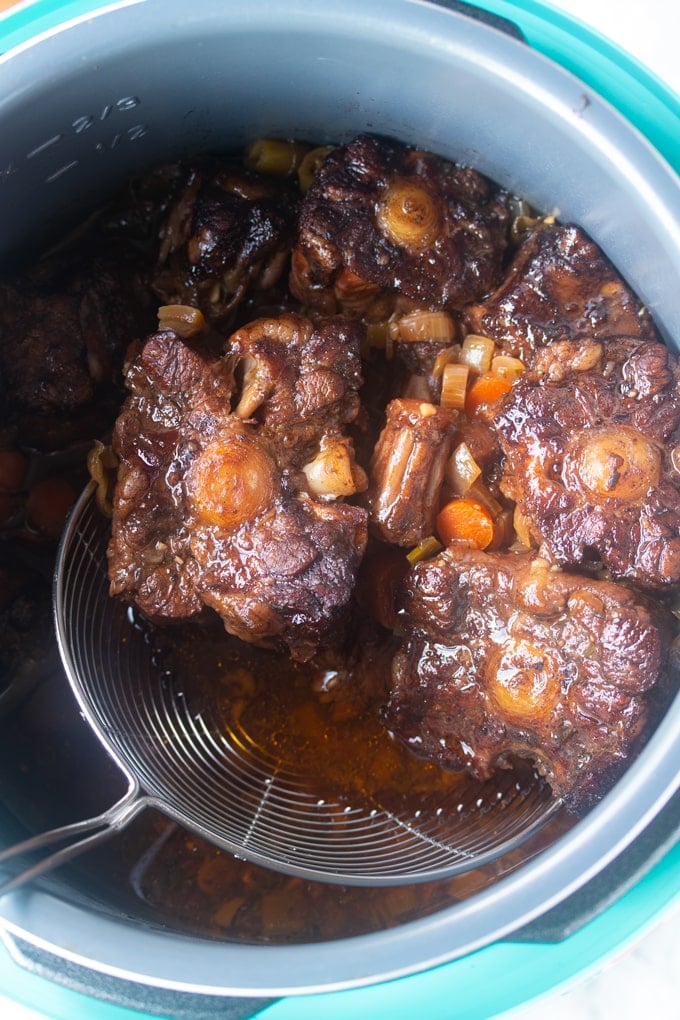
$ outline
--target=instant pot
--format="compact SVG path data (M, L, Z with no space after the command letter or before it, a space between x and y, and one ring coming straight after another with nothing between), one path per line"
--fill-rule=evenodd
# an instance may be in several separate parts
M103 7L97 2L35 0L0 19L0 255L6 259L36 237L52 237L133 174L173 157L229 147L267 136L344 140L363 129L388 134L473 165L536 206L584 226L653 312L667 343L680 344L680 103L662 84L603 40L546 6L496 1L479 6L399 0L271 0L249 5L211 0L126 0ZM123 1020L142 1013L180 1018L260 1016L268 1020L423 1015L431 1019L491 1017L568 979L639 933L680 892L680 696L675 696L646 746L609 793L585 817L546 843L528 843L522 860L469 890L457 902L384 931L330 941L292 945L232 943L186 934L89 889L76 864L8 895L0 903L0 921L6 949L0 960L0 989L53 1017ZM3 847L46 825L40 814L42 776L5 762L0 837ZM64 726L63 753L71 763L69 777L84 802L96 801L95 784L107 758L76 713ZM33 697L45 678L34 675L27 689L5 696L4 723L11 726L22 697ZM70 694L57 662L41 664L66 704ZM63 724L60 714L42 720L46 732Z

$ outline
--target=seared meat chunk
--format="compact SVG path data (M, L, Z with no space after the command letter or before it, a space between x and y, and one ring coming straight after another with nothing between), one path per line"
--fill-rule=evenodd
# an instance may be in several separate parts
M530 369L517 381L491 418L505 454L501 487L506 496L515 501L533 537L545 555L558 564L575 566L593 560L602 562L614 578L627 580L649 589L663 589L680 582L680 479L677 468L677 451L680 447L680 367L677 357L661 343L624 337L607 340L562 341L540 351Z
M317 427L319 423L340 425L353 421L359 412L358 390L362 382L359 348L361 332L356 322L336 317L314 322L297 313L285 313L276 318L260 318L236 331L230 338L228 351L235 358L243 377L242 391L235 412L243 419L254 418L273 429L288 428L307 423Z
M200 613L203 605L193 583L195 568L188 553L190 536L185 517L184 476L201 447L204 425L214 425L228 416L233 383L228 363L208 360L168 330L149 337L131 362L125 379L130 393L117 420L113 436L113 448L120 461L115 492L112 536L108 551L111 594L129 597L152 620L191 617Z
M276 444L279 462L285 469L292 460L306 477L298 482L312 494L332 498L352 495L366 488L366 476L356 461L352 442L342 434L342 427L358 418L360 407L358 391L362 383L360 344L363 331L357 322L340 316L321 318L314 322L298 313L283 313L279 317L258 319L237 330L230 338L227 351L234 362L242 386L234 414L245 420L253 420Z
M506 354L519 357L529 364L535 350L557 340L590 337L597 339L620 335L656 338L656 332L650 316L599 248L576 226L545 223L536 227L517 253L503 282L489 298L465 311L469 331L492 338Z
M388 404L386 422L376 444L369 472L369 484L366 496L373 531L383 540L402 546L414 546L434 532L435 519L439 508L439 498L454 431L454 414L430 402L411 399L395 399Z
M149 326L149 308L135 263L129 250L116 248L110 254L90 255L82 259L56 259L37 266L21 280L0 281L0 372L3 376L8 402L13 409L33 415L43 415L83 408L116 384L126 346Z
M76 407L91 401L96 383L89 368L87 342L80 329L78 297L65 294L47 294L15 288L8 284L0 284L0 359L7 393L11 400L33 411L41 411Z
M629 756L646 723L650 690L663 670L665 640L646 601L623 586L565 573L532 554L488 553L453 546L436 558L413 567L406 581L401 602L404 642L393 663L391 695L384 716L389 729L417 754L450 768L484 778L520 759L531 759L557 795L569 798L575 806L593 799Z
M360 136L349 144L333 150L319 170L301 206L298 239L293 253L290 289L303 304L328 312L340 310L386 319L401 297L422 307L457 309L484 296L498 283L507 241L509 217L505 194L473 169L460 167L435 155L371 136Z
M318 501L301 494L290 496L283 493L261 513L234 531L213 526L199 519L191 524L190 551L198 566L197 589L203 602L217 611L229 632L248 642L273 647L285 642L298 660L305 661L316 653L321 637L328 634L340 622L351 593L367 540L365 511L344 503Z
M153 281L154 291L166 304L196 305L213 322L226 324L233 309L241 303L250 288L270 288L284 271L293 238L293 227L297 201L292 189L279 181L244 169L240 163L202 161L187 167L185 185L168 211L160 231L159 265Z
M113 533L109 548L110 592L129 598L152 620L198 616L207 606L216 610L230 632L255 643L274 646L287 645L295 658L309 659L321 639L339 620L350 594L366 541L366 511L332 499L339 494L308 484L305 469L312 445L309 431L300 436L282 425L279 429L243 419L231 410L236 388L230 355L215 359L168 329L151 336L139 350L126 375L130 395L116 423L113 446L121 462L114 497ZM315 422L317 446L345 440L334 421L344 419L356 402L344 389L336 405L345 409L334 416L323 406L332 423L328 429L322 417ZM346 334L341 320L334 331L332 322L323 325L326 335L345 338L358 351L358 334ZM315 335L312 325L301 318L296 325L306 337ZM280 398L297 378L294 373L279 389ZM267 331L253 323L252 335ZM342 447L351 461L351 446Z

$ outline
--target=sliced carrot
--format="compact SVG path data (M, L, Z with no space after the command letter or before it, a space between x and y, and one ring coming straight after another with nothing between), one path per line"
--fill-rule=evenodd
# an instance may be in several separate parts
M487 508L475 500L467 498L457 498L444 505L438 515L436 522L436 530L442 542L447 545L455 541L466 541L479 549L485 549L493 542L495 534L495 524L493 516Z
M29 465L25 456L20 452L9 449L0 449L0 491L5 492L17 493L22 489L28 470Z
M503 396L511 387L511 380L500 375L490 372L485 372L474 379L468 388L465 401L465 411L468 417L475 417L479 409L483 405L491 403Z
M69 482L59 477L47 477L37 482L31 487L26 500L26 515L28 524L48 538L58 538L64 527L69 512L76 499L76 492Z

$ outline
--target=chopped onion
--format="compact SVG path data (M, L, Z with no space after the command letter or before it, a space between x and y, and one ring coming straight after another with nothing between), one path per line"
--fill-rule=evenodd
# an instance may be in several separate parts
M502 512L503 507L483 482L478 479L469 487L467 495L472 497L483 505L496 517Z
M461 348L459 344L455 344L440 351L437 355L434 362L431 374L432 378L437 379L441 378L446 365L450 363L459 361Z
M527 548L531 548L534 544L533 542L528 519L522 512L518 506L515 506L513 518L513 525L517 538L522 545Z
M496 533L492 544L492 548L505 547L511 545L515 536L515 532L513 524L513 511L510 509L503 509L497 516L495 521L496 527Z
M175 304L162 306L158 308L158 321L160 330L170 329L183 339L187 339L206 330L206 323L202 313L199 309L191 306Z
M318 452L314 458L303 466L302 470L306 478L308 490L314 495L328 500L352 495L365 489L368 483L365 473L354 461L349 441L344 439L329 439L323 441Z
M441 406L454 410L464 410L470 368L468 364L452 362L444 366L442 374L442 389L440 401Z
M455 338L456 332L454 322L448 313L441 311L416 311L392 320L389 327L391 337L394 342L411 343L449 343Z
M293 175L309 151L309 145L295 141L266 138L260 138L250 144L245 153L244 160L246 167L259 173L285 177Z
M88 453L86 461L88 472L97 485L95 496L98 508L106 517L111 517L113 513L113 508L110 496L111 487L118 464L118 460L111 447L104 445L100 440L95 440L93 446Z
M333 146L323 146L312 149L305 154L297 169L298 180L300 188L303 194L307 192L311 186L319 170L327 158L335 147Z
M456 494L460 496L465 495L481 475L481 469L472 455L467 444L463 442L455 448L447 464L445 476L448 483Z
M556 213L542 217L536 217L524 212L516 216L511 225L511 239L516 244L520 244L524 242L531 233L535 227L543 223L547 224L551 224L555 223Z
M525 364L518 358L505 355L499 355L492 358L491 365L491 369L492 373L508 380L513 383L522 375L525 370Z
M469 334L463 341L460 358L461 362L469 365L471 369L480 373L488 371L491 365L491 361L495 350L495 342L489 338L475 334Z

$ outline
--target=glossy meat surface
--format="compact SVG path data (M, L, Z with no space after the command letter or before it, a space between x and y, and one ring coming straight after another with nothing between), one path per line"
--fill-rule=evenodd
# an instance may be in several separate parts
M341 426L356 419L359 411L359 389L363 378L356 323L338 317L316 325L309 319L297 313L285 313L275 318L260 318L233 333L229 342L229 351L236 359L242 378L242 387L235 413L244 419L253 418L270 429L318 428L320 424Z
M252 289L272 287L284 270L292 241L297 197L283 182L247 170L237 161L204 161L194 162L185 169L185 180L161 225L158 267L153 279L153 290L165 304L197 305L211 321L226 323L231 313Z
M517 253L501 285L484 301L466 310L465 317L470 331L494 339L504 352L522 358L528 365L536 349L561 339L596 338L625 335L655 338L656 332L650 316L599 248L576 226L545 223L535 228Z
M131 364L126 377L130 395L116 423L113 446L120 460L114 503L113 534L109 549L111 591L131 599L151 620L196 617L207 605L217 611L229 632L259 644L288 647L295 658L309 658L321 638L341 619L366 542L366 512L307 482L307 469L313 431L318 448L333 441L344 450L352 483L352 448L334 423L345 419L354 403L342 387L306 420L310 427L301 434L280 421L277 428L242 419L231 407L238 402L238 384L231 371L237 355L213 358L168 330L149 337ZM320 344L323 335L355 349L347 359L354 364L359 339L342 320L322 322L317 330L302 318L281 322L281 330L296 330L301 349L303 336ZM301 371L276 383L268 398L283 404L306 374ZM273 331L270 319L260 332Z
M371 136L360 136L349 144L334 150L324 162L302 204L290 280L291 291L303 304L326 311L344 310L357 314L368 313L372 319L387 317L401 298L423 307L458 307L485 296L498 283L507 242L509 219L506 195L473 169L459 167L437 156Z
M395 399L388 405L385 423L375 447L369 473L370 480L366 496L373 531L382 539L399 546L412 547L433 533L446 464L453 440L455 415L445 409L428 402L411 399Z
M577 566L594 561L604 564L612 576L651 589L663 589L680 583L680 475L676 464L680 442L680 368L677 358L664 344L622 336L616 339L557 342L539 352L533 365L512 388L498 411L489 413L505 454L501 487L508 498L515 500L536 542L550 559L563 565Z
M593 799L628 755L641 732L648 713L646 699L663 666L663 639L647 602L624 587L563 572L531 554L485 553L463 548L451 548L434 559L416 566L406 579L400 603L404 641L393 663L392 688L384 719L389 729L416 753L450 768L486 777L499 767L510 767L516 758L530 759L550 783L555 794L568 796L574 804Z
M0 282L0 397L9 419L0 439L0 509L8 551L15 538L28 547L57 537L55 488L42 489L50 530L30 510L36 476L31 450L59 451L53 471L73 438L108 442L111 426L119 467L109 559L111 590L156 622L200 621L200 626L164 628L169 647L180 631L225 642L237 674L249 654L258 658L264 702L284 674L321 677L317 691L354 733L344 749L360 744L367 714L391 754L396 745L380 723L390 659L396 653L386 722L405 745L426 760L414 763L446 785L461 778L439 773L435 763L485 776L523 756L535 761L559 793L589 801L651 730L647 700L659 689L660 635L650 623L649 604L661 617L680 589L680 412L678 360L659 344L650 316L597 246L577 227L545 220L511 224L520 202L473 171L386 139L363 136L333 148L294 143L312 171L296 177L303 164L257 172L250 156L197 157L134 182L77 237L23 276ZM19 617L4 616L7 661L13 669L27 646L20 627L22 594L11 590ZM372 685L351 664L371 643L382 649ZM328 761L342 741L324 738L319 763ZM412 570L411 560L448 546L444 554ZM129 394L121 410L123 354L132 339L124 377ZM468 344L489 339L485 356Z

